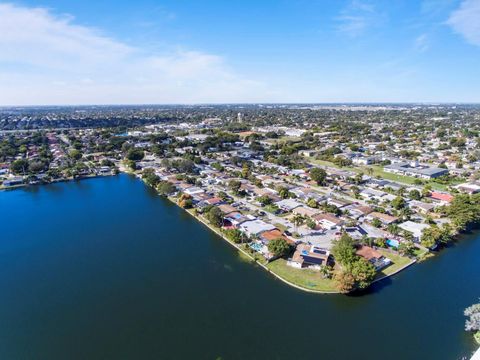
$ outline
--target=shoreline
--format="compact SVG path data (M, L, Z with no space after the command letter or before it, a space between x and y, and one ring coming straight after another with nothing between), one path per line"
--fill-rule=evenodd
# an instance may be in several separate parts
M240 253L259 266L268 273L272 275L277 279L290 286L299 290L316 294L343 294L342 292L335 290L317 290L308 288L294 283L288 280L257 260L253 256L236 244L226 238L224 234L218 229L214 227L201 217L195 215L187 209L182 208L170 197L161 195L154 189L158 195L168 200L186 212L220 237L227 243L234 248ZM61 182L66 182L91 179L110 176L117 176L118 174L107 174L105 175L101 175L87 176L73 179L63 179L44 184L25 184L14 186L7 188L0 188L0 191L4 191L15 190L32 186L45 185ZM418 262L418 259L413 259L407 264L401 267L390 274L382 276L372 281L373 284L393 276L397 274ZM121 168L119 174L126 174L134 177L141 181L146 186L153 188L145 183L139 174Z
M102 177L115 176L119 174L97 174L95 175L90 175L74 178L65 178L52 181L48 182L33 184L20 184L7 187L0 185L0 191L11 191L19 189L31 187L36 186L40 186L53 184L58 183L68 182L84 180L93 179Z
M200 221L204 225L216 234L242 254L248 257L252 261L256 264L263 268L268 273L272 275L279 280L290 286L307 292L319 294L341 294L341 292L337 291L316 290L305 288L293 283L286 279L282 277L254 258L247 252L239 246L228 240L220 231L209 224L202 218L193 214L185 209L182 209L194 218ZM165 197L173 203L178 206L171 198Z
M269 268L260 262L239 246L227 239L221 231L210 224L200 216L194 214L186 209L181 208L171 197L161 195L157 193L160 196L166 199L184 211L197 220L220 237L227 243L243 255L244 255L253 262L261 267L268 273L272 275L277 279L290 286L299 290L311 293L320 294L344 294L340 291L316 290L307 288L296 284L286 279ZM392 273L373 280L372 284L393 276L399 273L417 262L418 260L414 259L407 264L396 270ZM151 187L143 181L141 177L129 172L124 172L129 175L132 175L139 179L147 186Z

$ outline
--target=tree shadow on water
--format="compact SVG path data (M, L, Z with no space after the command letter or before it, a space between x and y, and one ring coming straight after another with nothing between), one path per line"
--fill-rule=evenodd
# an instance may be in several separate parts
M346 295L349 297L353 297L354 298L359 297L363 297L376 294L380 292L385 288L392 285L393 283L391 277L387 277L374 283L371 285L366 289L360 290L356 290Z

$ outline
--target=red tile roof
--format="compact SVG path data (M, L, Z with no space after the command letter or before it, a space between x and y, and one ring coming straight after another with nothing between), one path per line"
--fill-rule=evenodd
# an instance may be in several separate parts
M362 257L368 260L376 258L381 258L382 256L382 254L376 250L370 247L366 246L361 246L357 249L356 253L357 255Z
M448 202L450 203L453 199L454 198L452 195L444 193L435 192L431 192L430 197L437 200Z
M285 239L288 243L292 244L296 243L295 242L284 235L283 234L279 229L274 229L272 230L263 232L260 236L262 238L267 241L275 240L276 239L281 238Z

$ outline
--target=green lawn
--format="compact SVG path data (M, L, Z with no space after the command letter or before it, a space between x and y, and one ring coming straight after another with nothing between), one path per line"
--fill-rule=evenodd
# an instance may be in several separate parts
M268 212L273 213L278 210L278 207L272 204L271 204L264 206L263 209Z
M351 170L355 171L359 171L357 169L350 167L344 167L342 168L335 164L331 162L317 159L306 157L306 160L312 164L314 165L318 165L341 169Z
M419 259L423 258L429 251L426 249L418 248L416 247L413 252L414 255Z
M300 287L311 290L330 292L337 292L336 286L334 281L330 279L324 279L319 271L304 269L296 269L287 265L287 261L284 259L278 259L267 264L267 267L273 272L288 281Z
M279 230L284 231L288 230L288 229L285 225L278 223L274 223L271 225L273 225L279 229Z
M478 331L474 334L474 338L476 342L480 345L480 331Z
M283 136L276 139L268 139L265 141L273 145L278 144L282 144L288 142L297 143L302 141L303 140L299 137L289 136Z
M411 185L415 184L415 180L419 180L417 178L409 176L397 175L398 174L389 173L384 171L382 166L376 165L365 166L347 167L342 168L331 162L322 160L307 158L308 161L312 164L320 165L325 166L358 172L362 172L365 174L369 175L368 168L373 170L372 176L379 177L384 179L402 183L407 185ZM435 190L445 191L448 185L440 184L433 181L429 181L425 183L428 184ZM453 186L455 183L452 183Z
M387 172L385 172L381 166L375 165L373 165L364 167L364 168L367 174L370 167L373 171L373 176L379 176L385 179L400 182L407 184L415 184L415 180L419 180L414 177L399 175Z
M392 264L387 267L383 269L377 274L377 278L382 277L386 275L390 275L411 262L413 261L409 258L398 254L394 254L382 249L378 249L379 252L383 255L388 258L392 261Z

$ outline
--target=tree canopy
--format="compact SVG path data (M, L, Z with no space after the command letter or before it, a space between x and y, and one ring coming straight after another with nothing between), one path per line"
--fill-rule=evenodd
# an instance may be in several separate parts
M324 185L326 181L327 174L325 170L320 168L312 168L309 173L312 180L316 182L319 185Z
M277 257L281 257L284 256L288 254L290 250L290 246L287 241L283 238L272 239L268 244L268 249L273 255Z

